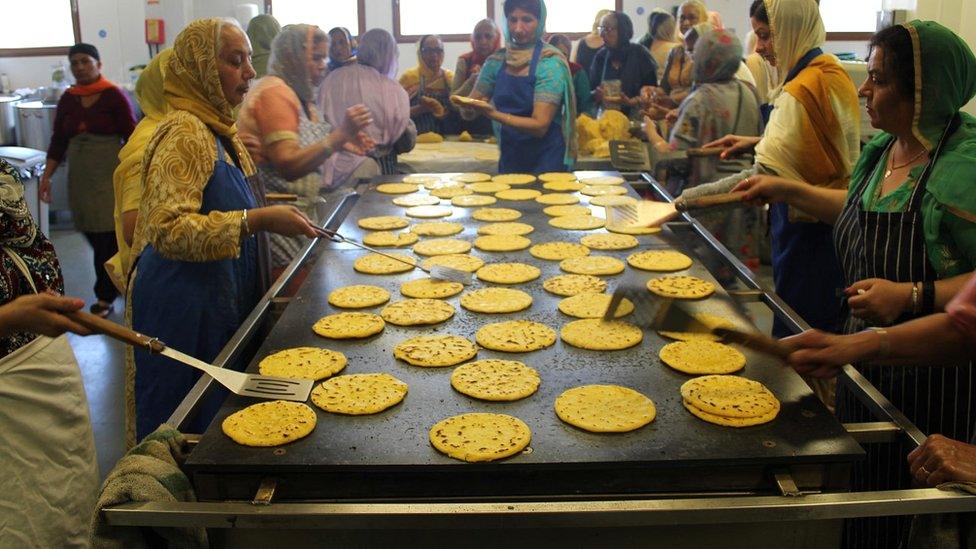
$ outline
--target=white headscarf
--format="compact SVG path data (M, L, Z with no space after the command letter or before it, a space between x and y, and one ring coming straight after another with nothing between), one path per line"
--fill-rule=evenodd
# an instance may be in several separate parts
M771 94L772 98L777 96L785 82L787 76L805 54L811 50L822 45L826 39L826 33L817 2L813 0L764 0L769 19L778 76L777 87Z

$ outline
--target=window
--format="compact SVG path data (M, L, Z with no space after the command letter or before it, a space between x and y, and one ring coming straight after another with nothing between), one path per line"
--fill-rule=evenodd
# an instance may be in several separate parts
M31 0L29 9L4 9L3 22L4 31L0 33L0 57L62 55L66 55L69 47L80 41L80 30L76 0Z
M265 0L266 12L272 14L282 26L301 23L316 25L326 31L336 27L345 27L354 35L358 36L365 32L365 0L323 0L319 1L299 0Z
M422 36L429 34L438 34L446 41L460 41L467 42L476 23L484 18L494 18L494 0L451 0L445 3L429 0L392 0L393 10L394 35L399 42L414 42ZM449 10L443 8L449 5Z
M861 0L854 2L847 0L820 0L820 9L829 40L867 40L877 31L878 17L878 12L882 10L882 0Z
M547 0L547 16L546 29L547 33L562 33L574 39L591 32L596 15L600 10L605 9L616 11L622 11L622 0Z

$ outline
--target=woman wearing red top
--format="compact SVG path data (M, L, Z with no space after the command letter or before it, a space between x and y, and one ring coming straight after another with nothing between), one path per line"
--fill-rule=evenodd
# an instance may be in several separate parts
M118 292L105 270L104 263L117 253L113 216L114 206L113 173L118 164L118 153L136 125L130 104L121 90L101 75L101 62L97 49L90 44L78 43L69 50L69 59L76 84L69 88L58 103L53 133L47 154L46 167L40 183L41 198L47 202L51 201L51 176L67 156L68 163L68 197L75 228L84 233L93 249L96 280L94 290L97 300L91 307L91 312L104 317L111 313Z

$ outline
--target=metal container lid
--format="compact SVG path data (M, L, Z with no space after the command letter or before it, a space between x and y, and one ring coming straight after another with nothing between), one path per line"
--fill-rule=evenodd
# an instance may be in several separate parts
M42 101L35 100L31 101L21 102L14 106L19 109L56 109L57 105L42 102Z
M22 96L14 94L12 95L0 95L0 103L4 103L20 101L22 98Z
M13 146L4 146L0 148L0 157L7 161L16 167L23 170L32 168L46 162L46 152L39 150L25 147Z

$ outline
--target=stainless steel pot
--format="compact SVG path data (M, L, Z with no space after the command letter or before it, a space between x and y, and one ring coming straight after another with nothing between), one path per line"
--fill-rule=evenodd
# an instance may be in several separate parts
M17 112L16 135L19 146L46 151L50 143L51 136L53 132L55 115L57 106L39 101L20 102L14 107Z
M0 95L0 145L11 145L16 143L16 135L15 131L16 123L16 115L14 106L22 101L22 97L18 95Z

